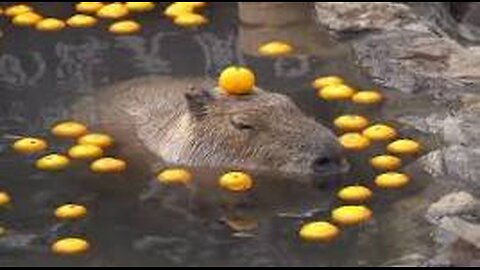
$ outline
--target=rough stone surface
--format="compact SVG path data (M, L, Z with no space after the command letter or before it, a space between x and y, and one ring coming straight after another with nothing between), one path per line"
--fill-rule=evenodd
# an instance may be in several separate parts
M327 25L330 30L341 32L372 30L384 29L399 26L407 19L411 18L408 7L402 4L373 2L358 2L345 4L345 2L320 2L317 6L318 19L323 25Z
M474 246L478 249L480 249L480 225L468 222L462 219L455 217L452 218L448 217L446 218L442 218L440 222L440 228L452 233L458 237Z
M431 261L431 265L445 265L468 266L473 265L480 260L480 201L469 193L461 191L443 196L441 199L431 205L428 210L426 216L427 220L437 228L433 234L436 245L436 254Z
M405 233L407 240L396 239L398 247L404 250L404 255L386 265L469 266L479 262L480 223L478 219L480 209L478 198L480 191L480 46L472 42L480 39L478 12L480 5L472 2L459 5L449 3L431 2L408 3L378 2L316 2L319 24L339 39L351 44L355 62L366 71L377 84L386 91L405 93L395 100L387 100L385 114L389 119L393 119L404 125L432 135L432 149L408 167L424 170L433 176L435 184L444 187L438 189L429 187L418 196L430 195L419 200L407 199L392 207L394 213L403 213L401 218L392 217L392 230L420 226L416 219L423 213L423 219L432 225L432 233ZM416 240L411 235L422 237L432 234L435 247L428 252L411 247L426 245L420 239ZM467 189L470 193L457 191Z
M318 22L337 37L351 44L355 53L355 61L368 72L378 85L387 90L396 90L409 94L409 100L395 101L400 109L392 118L425 132L433 133L438 140L437 151L418 161L437 176L473 188L476 195L480 188L480 169L479 165L480 151L478 144L480 140L480 96L478 92L480 84L480 46L466 46L448 32L456 27L455 20L448 13L450 8L440 3L406 4L397 3L337 2L317 2ZM468 10L456 10L457 21L460 15L470 16ZM424 100L422 108L414 100L420 98ZM409 107L408 102L416 104Z
M391 3L373 3L361 2L357 3L335 2L319 2L317 5L318 19L321 25L330 30L334 35L347 39L352 42L356 55L357 61L360 65L369 69L372 76L379 84L386 88L396 89L407 93L428 92L434 93L438 91L456 92L460 88L468 88L470 84L479 82L479 50L475 47L464 47L447 35L438 31L438 27L434 25L428 20L415 15L411 7L405 4ZM353 32L361 33L361 35L345 35Z
M429 208L427 212L426 217L430 222L436 224L440 224L442 219L446 217L452 217L473 216L480 214L480 205L477 199L476 199L470 194L466 192L458 192L456 193L449 194L443 197L438 201L432 204Z

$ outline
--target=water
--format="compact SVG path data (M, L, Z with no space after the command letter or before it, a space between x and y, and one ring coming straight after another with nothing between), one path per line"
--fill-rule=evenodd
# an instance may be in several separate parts
M0 224L10 231L0 239L0 265L86 265L90 266L153 265L241 265L245 266L274 265L283 266L378 265L398 255L397 239L403 237L403 231L392 231L390 206L393 202L412 197L428 183L428 177L415 172L413 184L403 191L379 192L370 206L375 214L375 221L368 225L344 229L338 242L328 245L302 243L295 233L304 221L328 218L330 209L340 204L335 199L335 191L344 184L361 183L371 186L375 174L368 166L368 157L383 150L379 144L363 154L348 155L353 168L348 174L337 177L327 185L304 185L290 179L254 174L257 186L251 194L233 196L214 188L206 190L193 186L189 188L161 188L154 181L154 175L134 166L121 176L100 176L89 173L87 165L77 161L69 170L58 173L41 172L32 167L35 157L26 158L11 152L9 135L30 135L47 137L55 151L63 151L70 143L50 137L48 130L52 123L68 118L71 106L82 99L89 97L102 86L142 75L159 74L177 77L194 76L216 76L228 64L245 64L255 70L260 87L288 95L308 114L329 126L336 115L351 112L361 112L373 120L382 120L385 108L377 106L367 109L344 104L333 104L320 101L310 86L312 79L320 75L337 74L346 78L351 85L360 89L374 88L373 84L352 62L348 45L335 42L310 22L297 26L270 29L268 34L251 25L240 23L237 5L229 3L214 3L205 11L212 23L199 30L185 30L177 28L159 15L163 5L154 12L136 16L144 27L142 33L132 36L116 37L105 31L107 24L84 30L70 30L57 33L43 33L13 27L2 17L0 23L4 35L0 40L0 130L3 135L0 142L0 188L9 192L13 199L13 208L0 210ZM269 36L289 37L293 31L300 53L289 59L267 59L256 56L250 49ZM55 238L72 235L85 237L92 243L92 250L85 256L60 258L49 253L49 245ZM68 202L82 203L89 208L89 216L84 221L62 224L53 218L53 208ZM72 3L35 3L41 13L66 18L71 14ZM245 219L259 226L254 230L244 234L234 233L224 222L227 218ZM217 178L220 172L206 169L192 168L197 180ZM396 126L405 136L416 135L411 130ZM384 93L396 98L394 93Z

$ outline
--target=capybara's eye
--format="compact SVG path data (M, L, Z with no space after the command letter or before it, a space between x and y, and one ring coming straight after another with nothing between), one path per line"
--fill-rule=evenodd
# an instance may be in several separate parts
M238 116L233 116L230 118L230 122L234 128L241 130L253 130L254 128L252 124L248 123L246 119L244 117Z

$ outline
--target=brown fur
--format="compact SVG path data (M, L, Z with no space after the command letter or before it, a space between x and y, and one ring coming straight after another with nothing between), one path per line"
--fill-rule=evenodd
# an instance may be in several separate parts
M171 164L205 167L232 168L248 170L273 171L282 173L307 175L316 172L326 172L338 170L341 162L341 151L334 135L331 131L307 116L286 96L261 90L256 88L253 94L241 96L227 95L216 89L213 81L197 78L180 79L176 78L155 76L136 79L117 84L101 91L95 102L95 114L90 116L90 120L112 128L115 136L119 133L129 134L129 142L137 141L137 146L142 145L152 154Z

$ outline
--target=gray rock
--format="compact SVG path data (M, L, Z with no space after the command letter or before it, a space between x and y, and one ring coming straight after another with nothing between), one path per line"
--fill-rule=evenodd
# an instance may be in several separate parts
M444 137L447 143L454 144L477 146L480 142L480 131L478 128L480 125L480 103L475 103L471 104L464 104L464 108L458 112L454 115L447 118L444 127Z
M456 29L455 21L450 14L450 6L442 3L405 3L379 2L375 3L319 2L316 5L319 23L339 38L347 40L353 47L355 61L369 73L376 83L385 89L391 89L411 94L396 101L388 101L388 110L395 111L386 113L391 118L425 132L433 133L435 140L434 145L438 150L422 158L417 162L439 180L446 180L462 188L472 188L475 194L480 191L480 150L478 146L480 142L480 97L478 93L480 82L480 46L463 46L450 31ZM463 7L455 16L468 20L470 11Z
M453 119L446 113L442 112L432 113L434 114L423 115L419 112L415 111L415 114L404 115L396 118L398 122L408 126L413 127L418 130L425 133L443 135L443 130L446 126L446 124L451 124L447 122L452 120L455 121L455 119ZM439 139L444 139L443 136Z
M438 37L436 33L412 30L406 30L402 28L378 32L353 41L354 50L356 55L356 62L361 66L367 68L375 82L388 89L395 89L407 93L429 93L436 94L440 91L449 93L454 99L459 88L466 88L468 83L475 82L474 75L478 68L471 70L462 69L462 66L473 66L473 63L462 63L458 60L470 52L462 48L452 40L446 37Z
M401 123L418 129L424 132L434 133L435 143L438 149L429 153L415 162L420 165L438 179L442 178L463 188L471 188L471 192L477 195L480 194L480 146L480 107L479 97L474 95L464 95L460 101L460 105L461 109L453 112L435 108L435 111L426 115L412 113L398 118Z
M395 247L403 253L412 255L389 262L388 265L462 266L473 265L479 261L480 225L480 206L477 198L480 194L480 97L480 46L466 45L465 40L474 40L480 37L472 25L480 24L476 17L477 4L463 4L459 6L437 2L404 3L382 2L371 3L329 2L316 2L318 23L339 39L351 43L355 62L367 72L379 86L386 90L399 91L407 94L386 102L384 115L405 125L433 135L432 150L407 167L424 170L434 177L434 183L427 187L420 200L407 199L393 208L393 213L403 213L402 218L393 219L388 232L405 232L403 237L396 238ZM433 231L435 247L423 248L428 246L422 238ZM432 227L428 228L416 221L418 216L425 217ZM442 194L466 188L470 193L462 192L452 193L435 202ZM419 232L411 233L415 226ZM431 189L432 185L442 187Z
M480 4L477 2L450 2L450 4L443 3L445 7L451 15L452 19L456 21L457 25L456 30L459 35L463 38L470 41L480 41L480 19L478 15L480 11Z
M480 225L468 222L460 218L454 217L445 217L440 220L439 225L440 228L451 233L474 246L478 249L480 249Z
M436 243L432 257L425 265L428 266L477 266L480 261L479 236L479 225L473 224L456 217L444 217L438 222L439 226L432 236Z
M385 29L399 26L405 22L405 20L412 19L410 9L407 5L392 3L370 2L318 2L316 8L319 22L330 30L340 32L363 31Z
M474 194L480 194L480 148L471 146L453 145L436 150L425 155L414 162L414 165L420 167L432 175L437 182L446 182L453 188L467 188Z
M439 224L443 218L448 217L461 217L467 215L476 215L480 214L480 205L479 201L470 194L466 192L458 192L449 194L443 197L438 201L432 204L429 208L427 212L426 217L428 221L435 224Z
M443 155L444 162L446 170L446 175L455 179L459 180L465 184L466 184L468 188L471 188L471 192L478 194L480 187L479 176L480 178L480 148L474 148L467 146L460 146L456 145L448 148L444 150Z
M411 166L419 167L422 168L432 176L436 179L438 179L444 175L445 173L445 169L442 150L437 150L429 153L416 160Z
M429 93L448 92L454 96L459 89L468 88L469 84L479 82L480 69L478 64L479 58L479 51L477 47L466 48L462 46L444 32L439 32L439 28L435 26L426 18L415 15L412 9L405 4L386 2L371 3L363 2L358 3L338 2L317 2L318 22L335 35L342 37L347 32L363 33L359 35L349 35L349 39L352 43L358 64L367 69L378 84L386 88L395 89L408 93L429 92ZM438 10L433 3L431 9Z
M426 219L436 227L433 237L436 244L435 255L429 262L430 265L450 265L461 266L472 265L480 259L480 201L469 193L462 191L446 195L430 206L426 214Z

